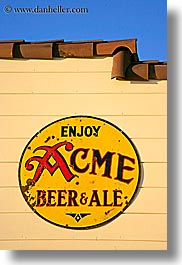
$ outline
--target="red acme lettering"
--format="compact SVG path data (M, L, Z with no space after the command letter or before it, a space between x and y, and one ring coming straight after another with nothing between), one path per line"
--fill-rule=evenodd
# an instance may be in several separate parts
M65 141L57 144L51 147L49 146L41 146L35 149L34 153L39 150L45 150L46 152L43 157L38 156L34 156L28 159L25 164L25 168L29 171L33 170L35 166L31 163L36 160L39 164L37 168L34 176L33 179L26 180L28 185L33 185L34 183L38 181L44 169L47 169L52 176L56 170L60 169L63 175L67 182L70 182L75 176L70 170L67 164L65 159L61 153L57 150L62 146L65 146L65 150L70 152L73 148L73 144L69 142ZM49 162L49 158L53 157L55 161L55 165L51 165Z
M102 157L99 150L95 149L83 148L78 148L71 153L70 159L70 163L73 171L75 171L78 173L87 173L93 175L97 175L97 169L103 167L104 171L101 176L112 179L111 173L112 163L112 159L114 155L118 157L117 160L117 164L113 165L117 167L117 174L114 179L129 185L133 179L132 175L130 178L125 178L124 173L126 171L133 171L134 169L133 165L135 165L135 159L118 153L117 155L115 152L106 152ZM38 156L34 156L28 159L25 164L25 168L30 171L34 169L32 162L36 161L39 163L35 172L33 179L28 179L27 182L28 185L34 185L39 179L44 169L47 169L52 176L58 168L60 169L66 181L70 182L76 175L72 173L64 157L58 149L64 145L66 151L70 151L73 150L73 144L69 142L65 141L57 144L51 147L49 146L43 146L37 147L34 151L34 153L39 150L47 151L46 152L43 157ZM80 167L76 157L78 156L85 161L85 166ZM87 161L89 152L92 152L92 162ZM49 160L51 157L55 160L55 164L53 165L50 164ZM125 160L133 166L125 165Z

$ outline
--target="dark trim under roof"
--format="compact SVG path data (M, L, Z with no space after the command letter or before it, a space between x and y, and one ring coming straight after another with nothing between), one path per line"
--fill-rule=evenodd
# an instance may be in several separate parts
M94 40L74 42L64 42L64 40L59 40L36 42L26 42L23 40L16 40L0 41L0 59L42 59L65 58L92 58L97 56L108 57L108 56L113 57L113 65L112 69L111 78L115 78L118 80L143 81L146 81L150 79L163 80L167 79L167 62L159 62L158 60L140 61L137 52L136 39L129 39L127 40L106 41L98 40Z

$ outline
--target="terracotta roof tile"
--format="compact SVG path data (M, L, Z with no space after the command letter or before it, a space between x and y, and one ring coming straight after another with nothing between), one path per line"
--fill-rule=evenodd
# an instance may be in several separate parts
M46 43L60 43L64 42L64 39L60 39L58 40L50 40L44 41L32 42L29 43L33 44L38 44L41 43L39 44Z
M146 64L144 63L151 64L155 64L159 63L159 60L149 60L141 62L143 63Z
M23 40L0 40L0 43L22 43L26 41Z
M150 66L150 79L164 80L167 79L167 65L163 64L158 64Z
M10 59L13 58L13 49L14 43L9 42L7 43L0 43L0 58L6 59Z
M124 79L122 80L126 79L126 71L129 66L131 63L131 52L128 50L123 50L125 51L120 51L113 55L113 65L112 69L111 78Z
M104 41L102 40L80 40L82 41L77 41L65 42L68 43L86 43L84 42L89 43L99 43Z
M130 50L131 53L136 53L136 39L131 39L129 40L125 40L115 41L105 42L97 44L96 51L97 51L97 55L113 55L114 53L117 49L121 49L125 48Z
M149 68L148 64L147 64L137 63L139 64L134 64L132 65L131 63L126 72L126 80L141 81L148 81L149 79Z
M53 43L39 43L35 44L29 43L31 44L21 44L20 47L20 51L22 58L29 59L52 59L52 51Z
M5 59L13 59L17 58L32 59L51 59L55 57L61 57L65 58L69 57L84 58L91 58L95 56L113 56L113 65L111 71L111 78L115 78L119 80L140 80L142 81L151 79L162 80L167 79L167 63L156 60L140 61L138 57L136 44L138 39L119 40L113 41L91 40L78 41L66 42L62 39L58 40L51 40L35 42L26 42L23 40L8 40L0 41L0 58Z
M68 57L72 57L85 58L93 57L93 43L89 42L91 43L78 43L62 44L58 44L58 56L60 57L64 57L64 58Z

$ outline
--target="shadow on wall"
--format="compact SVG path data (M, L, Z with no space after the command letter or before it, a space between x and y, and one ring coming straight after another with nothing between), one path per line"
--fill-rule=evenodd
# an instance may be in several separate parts
M158 84L158 81L154 80L150 80L148 81L130 81L130 84L136 84L140 85L153 84Z

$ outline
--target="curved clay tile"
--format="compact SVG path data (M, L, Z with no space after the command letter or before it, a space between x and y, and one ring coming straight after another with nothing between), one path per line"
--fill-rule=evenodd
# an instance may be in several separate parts
M150 79L163 80L167 79L167 64L164 62L160 62L157 60L139 61L136 44L137 39L121 40L113 41L91 40L86 41L66 42L65 43L63 39L59 40L55 40L35 42L24 42L24 40L12 40L0 41L0 58L5 59L19 58L30 59L52 59L53 57L72 58L92 58L95 56L113 56L113 65L111 71L111 78L115 78L119 80L145 81Z
M39 43L35 44L29 43L31 44L24 44L20 45L20 51L22 58L29 59L52 59L52 50L53 44L51 43Z
M124 79L126 78L126 71L128 67L131 63L131 53L127 48L126 50L120 51L116 53L113 57L113 64L112 69L111 78Z
M0 43L0 58L6 59L10 59L13 58L13 49L14 43Z
M105 42L97 44L96 49L97 55L113 55L116 49L121 48L126 48L130 50L132 54L133 53L136 53L136 39L129 39L131 40L127 40L115 41Z

